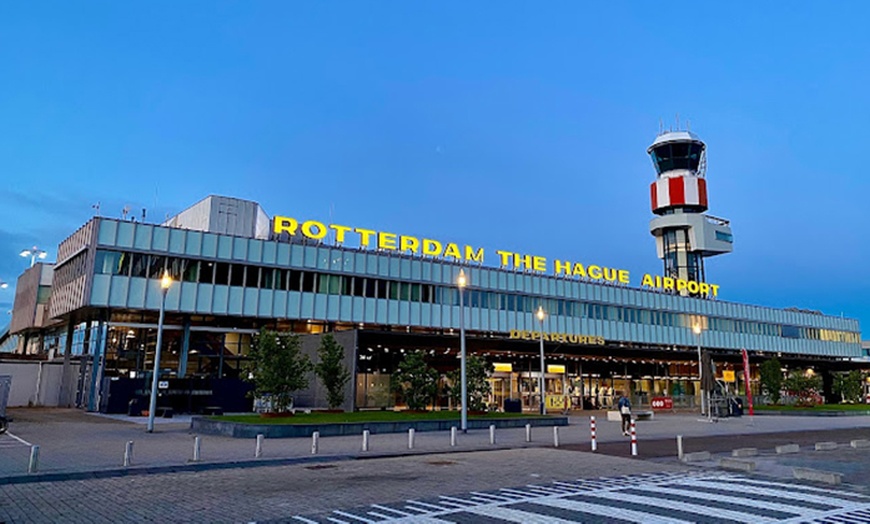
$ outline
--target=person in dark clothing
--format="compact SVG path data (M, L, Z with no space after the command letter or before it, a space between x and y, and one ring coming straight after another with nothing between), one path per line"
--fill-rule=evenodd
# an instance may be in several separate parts
M624 436L628 436L630 427L631 417L631 404L629 399L625 396L623 392L620 392L620 396L617 405L622 421L622 431Z

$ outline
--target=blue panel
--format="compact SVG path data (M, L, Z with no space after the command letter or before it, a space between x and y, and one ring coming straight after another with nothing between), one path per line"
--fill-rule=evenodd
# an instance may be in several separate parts
M306 295L313 295L313 313L311 317L313 319L322 320L326 319L327 301L328 295L321 294L317 293L313 294L303 293L303 312L307 306L306 301Z
M255 239L248 239L248 248L247 261L258 264L262 262L263 252L265 243L261 240ZM269 244L275 245L270 242Z
M274 296L271 315L265 315L273 318L288 318L287 313L288 291L274 291Z
M248 238L232 238L233 244L233 260L247 260L248 256ZM219 246L222 244L218 244Z
M162 297L162 292L159 285L159 281L155 280L148 280L142 279L145 283L144 287L145 293L145 309L159 310Z
M335 271L343 271L344 267L343 262L345 256L351 259L353 255L350 253L344 254L341 250L337 249L331 249L329 257L329 269Z
M143 309L145 306L147 280L143 278L131 278L127 298L126 306L135 309Z
M268 318L276 318L272 305L275 292L267 289L261 289L259 292L257 304L257 316Z
M467 329L479 330L484 329L481 327L480 316L480 308L465 308L466 314L471 318L468 318L469 322L465 325Z
M118 229L115 242L118 247L133 247L134 243L135 229L135 224L128 222L121 222L117 224Z
M147 251L151 249L151 235L154 228L152 225L138 224L135 228L134 246L135 248Z
M90 304L94 306L107 306L109 303L109 293L111 281L111 275L96 274L93 278L93 281L90 300Z
M263 264L276 264L277 258L277 249L279 244L275 242L262 242L262 251L261 255Z
M258 316L259 296L260 290L255 288L244 288L244 298L242 314L249 317Z
M400 264L401 260L390 256L389 261L389 277L396 278L400 277Z
M371 275L378 275L378 258L374 255L370 254L366 254L365 273ZM361 266L357 266L357 270L361 272Z
M399 259L399 274L400 278L405 279L411 279L411 265L412 261L409 259Z
M411 324L410 317L410 303L407 301L400 301L398 311L399 311L398 318L398 322L400 325L407 326Z
M432 277L433 265L430 261L422 261L422 279L425 281L432 281Z
M317 248L313 246L303 246L302 249L303 255L302 259L302 263L303 267L310 268L316 268L318 263L317 254Z
M440 264L432 262L430 263L431 269L430 278L432 282L439 283L441 282L442 273L442 269Z
M209 314L212 312L212 298L214 290L214 286L210 284L199 284L196 300L196 310L198 313Z
M101 220L99 223L99 227L97 239L98 244L112 246L116 243L115 239L118 228L118 223L110 220Z
M203 254L202 251L203 233L195 231L186 231L187 238L185 244L185 249L184 253L187 255L196 256Z
M179 311L191 313L196 312L196 306L197 288L200 284L188 282L182 282L180 285L180 298L178 306Z
M128 306L127 300L128 296L129 277L115 276L112 277L109 300L109 307L115 307L124 308Z
M282 243L278 244L276 252L276 264L282 267L286 267L288 266L295 265L292 255L292 249L297 248L302 249L298 246L293 246L291 249L291 246L287 244Z
M442 317L442 306L436 304L431 306L430 319L431 317L431 326L438 328L444 327L444 323Z
M218 249L217 250L218 239L217 235L209 233L203 233L201 254L205 257L213 258L217 257Z
M228 260L232 259L233 249L233 237L226 236L220 235L222 236L218 236L217 247L217 258L222 259Z
M365 299L362 297L352 297L352 316L351 320L356 323L360 323L365 322Z
M410 324L416 326L425 325L422 320L421 316L422 312L421 304L417 303L410 303Z
M315 315L314 308L314 295L311 293L301 293L291 292L288 304L288 316L291 318L296 318L313 319ZM294 294L298 295L299 299L297 303L296 309L294 312L294 304L293 298Z
M325 318L330 321L335 321L339 320L340 310L340 297L336 295L327 296L326 305Z
M330 269L330 249L326 247L317 247L317 269Z
M392 325L399 324L398 301L394 300L387 300L387 323Z
M349 322L354 320L353 309L354 297L340 297L339 306L339 313L338 320L340 321Z
M185 254L185 245L186 231L184 230L174 228L169 230L169 241L168 252L175 254Z
M241 315L243 310L243 302L245 294L244 293L245 289L237 286L231 286L229 289L227 306L227 313L233 315Z
M212 306L212 312L216 314L227 314L230 291L229 286L219 285L214 285L213 289Z
M356 274L366 274L366 253L353 253L354 263L354 267L353 269Z
M179 311L180 296L180 292L181 288L177 285L172 285L174 286L170 287L166 294L165 305L166 311L172 311L176 312ZM159 289L156 285L153 289L155 289L155 294L159 293ZM158 303L158 309L159 307L159 301Z
M411 273L410 278L415 281L420 281L422 277L422 261L416 259L411 261Z
M155 227L153 230L151 248L156 251L164 252L168 251L169 245L169 237L170 229L162 227Z
M387 304L387 300L383 299L376 299L377 304L376 311L375 321L382 324L386 324L388 316L387 313L388 306Z
M364 313L364 323L372 323L376 321L377 315L377 299L369 298L364 299L365 306L363 311Z

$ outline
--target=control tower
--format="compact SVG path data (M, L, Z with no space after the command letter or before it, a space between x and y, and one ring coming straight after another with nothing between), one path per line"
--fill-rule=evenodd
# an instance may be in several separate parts
M651 187L651 201L653 214L659 215L650 222L650 232L656 239L658 257L664 260L664 276L699 282L706 282L703 258L731 252L733 239L729 221L703 214L708 208L706 180L706 144L696 135L688 131L668 131L659 135L647 151L653 161L657 176Z

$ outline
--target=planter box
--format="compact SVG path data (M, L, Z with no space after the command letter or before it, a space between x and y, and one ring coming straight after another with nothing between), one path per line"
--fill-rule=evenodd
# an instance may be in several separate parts
M459 420L438 420L416 421L319 424L250 424L216 420L206 417L193 417L191 421L191 430L197 433L242 438L255 438L259 433L268 438L286 438L309 437L317 430L321 437L334 436L361 435L364 430L369 430L370 434L404 433L413 428L416 432L431 431L449 431L451 427L459 427ZM534 427L568 426L568 417L555 416L546 418L524 418L468 420L468 429L488 429L491 424L499 428L520 428L528 424Z

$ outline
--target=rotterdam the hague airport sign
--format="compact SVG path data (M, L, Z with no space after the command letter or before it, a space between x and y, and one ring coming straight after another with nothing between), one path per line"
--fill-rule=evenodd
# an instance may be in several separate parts
M301 222L294 218L282 216L274 216L272 226L272 233L279 237L285 234L321 241L332 231L336 246L356 242L362 248L372 247L380 250L428 256L445 260L483 264L485 253L484 248L441 242L437 240L333 224L327 225L318 221L310 220ZM545 257L500 250L495 250L501 268L519 271L527 271L622 284L630 284L630 275L628 270L556 259L549 263ZM690 293L696 295L717 297L720 286L687 280L644 274L639 287Z

